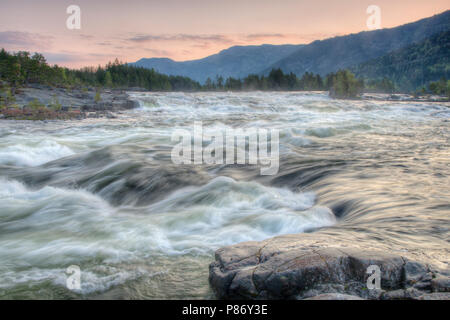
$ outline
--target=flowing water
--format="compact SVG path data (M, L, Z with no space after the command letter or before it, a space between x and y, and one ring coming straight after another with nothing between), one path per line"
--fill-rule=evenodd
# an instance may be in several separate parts
M214 298L208 283L208 266L218 248L244 241L265 239L282 234L320 231L344 235L355 244L370 239L383 249L413 252L447 269L449 261L450 183L450 109L448 104L332 100L320 93L134 93L142 107L118 115L118 119L89 119L81 121L50 121L46 122L0 121L0 299L19 298L127 298ZM174 165L170 156L174 143L170 138L174 129L192 130L195 121L202 121L204 128L219 130L254 127L280 130L280 167L277 176L261 176L259 166L233 165ZM66 268L75 264L81 268L81 289L73 291L66 289Z

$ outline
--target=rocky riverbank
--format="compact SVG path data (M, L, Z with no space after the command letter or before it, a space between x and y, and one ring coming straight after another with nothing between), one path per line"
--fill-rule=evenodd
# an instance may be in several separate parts
M30 85L28 87L17 89L14 95L14 102L0 109L0 118L4 119L23 120L75 119L94 118L104 117L115 118L114 113L139 107L139 103L130 99L129 95L124 90L104 90L98 91L94 88L76 89L57 88L41 85Z
M443 96L428 94L423 95L419 96L415 96L410 94L403 94L399 93L395 94L377 93L365 93L361 95L361 99L365 100L386 101L412 102L449 102L449 98L447 96Z
M413 257L384 250L370 249L371 244L354 246L346 239L328 237L318 233L281 236L260 242L246 242L219 249L216 253L215 260L210 266L210 283L218 298L223 299L311 299L315 300L382 299L391 300L395 299L440 300L450 300L450 270L439 270L434 266L422 261L416 261ZM381 289L367 289L368 276L367 268L372 265L378 266L381 271Z

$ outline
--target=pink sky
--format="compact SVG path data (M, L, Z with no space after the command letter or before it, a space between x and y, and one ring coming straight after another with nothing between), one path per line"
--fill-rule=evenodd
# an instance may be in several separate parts
M144 57L168 57L178 61L202 58L234 45L283 44L290 43L295 44L308 43L314 40L367 30L366 21L368 17L366 10L369 5L378 5L381 9L381 28L387 28L418 20L450 9L450 0L307 0L166 0L162 1L146 0L0 0L0 46L10 51L24 50L44 53L49 62L70 67L77 67L102 64L117 58L125 62L132 62ZM67 8L71 3L81 7L81 30L70 30L66 28Z

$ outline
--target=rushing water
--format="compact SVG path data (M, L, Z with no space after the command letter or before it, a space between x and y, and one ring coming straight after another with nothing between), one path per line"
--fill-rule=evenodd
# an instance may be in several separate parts
M214 258L214 250L223 246L250 240L262 240L281 234L311 232L318 228L325 232L345 234L354 244L369 238L388 250L411 251L448 269L449 258L450 170L450 109L448 104L362 101L337 101L316 93L176 93L134 94L142 108L120 114L117 119L91 119L80 121L52 121L46 122L0 121L0 298L213 298L208 282L208 265ZM192 130L195 121L202 121L204 127L217 130L254 127L280 130L280 169L276 176L261 176L258 166L228 165L175 165L170 158L172 148L171 133L178 128ZM71 291L66 288L66 267L77 264L81 269L81 290Z

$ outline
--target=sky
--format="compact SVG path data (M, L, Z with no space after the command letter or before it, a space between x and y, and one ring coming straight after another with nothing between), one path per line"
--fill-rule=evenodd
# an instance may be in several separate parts
M133 62L145 57L166 57L179 61L199 59L235 45L286 44L306 44L316 40L368 30L367 21L370 15L366 10L371 4L380 7L381 28L390 28L437 14L450 9L450 0L262 0L68 0L0 0L0 47L10 51L24 50L43 53L49 63L75 68L104 64L117 58L123 62ZM69 15L66 9L71 5L77 5L81 10L80 29L70 29L65 25Z

